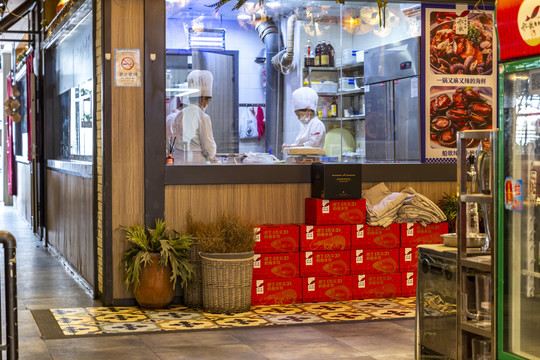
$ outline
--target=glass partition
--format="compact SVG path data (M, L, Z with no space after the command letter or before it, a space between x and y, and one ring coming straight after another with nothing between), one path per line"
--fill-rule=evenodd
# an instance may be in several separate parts
M212 6L214 0L166 1L166 132L168 164L219 164L294 163L318 160L333 162L384 161L401 160L399 150L386 153L382 159L371 155L369 149L399 149L399 141L414 142L420 147L419 110L396 111L417 120L416 137L401 140L392 133L400 119L395 117L394 109L400 109L401 88L392 86L395 79L390 75L385 79L393 90L380 95L378 90L390 88L379 81L370 83L368 70L383 64L392 51L373 51L385 45L418 38L421 31L420 3L392 3L380 12L376 3L349 1L344 5L331 1L265 1L261 7L258 1L246 2L237 10L232 10L238 1L232 0L216 11ZM316 94L314 106L294 91L302 87L312 88ZM310 137L322 134L323 142L310 141ZM418 83L418 73L409 75L411 81ZM419 154L405 160L420 161ZM419 61L417 48L412 61ZM409 91L416 88L407 82Z

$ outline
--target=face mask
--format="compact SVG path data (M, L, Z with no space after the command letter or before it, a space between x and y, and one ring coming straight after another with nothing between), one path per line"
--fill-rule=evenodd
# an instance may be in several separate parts
M202 107L201 105L201 110L204 112L206 112L206 110L208 106L207 104L206 106Z
M307 115L306 113L305 115L300 118L299 119L300 122L305 125L310 121L310 119Z

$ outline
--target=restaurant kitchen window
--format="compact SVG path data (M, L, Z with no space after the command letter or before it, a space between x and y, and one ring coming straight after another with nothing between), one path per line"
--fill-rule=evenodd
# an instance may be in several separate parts
M93 129L94 125L93 116L93 92L92 17L90 11L83 18L70 32L62 34L63 38L47 38L45 55L46 59L45 64L45 112L53 123L46 129L55 141L49 142L45 145L47 159L60 160L70 160L91 161L93 153Z
M380 48L385 45L408 41L416 53L413 62L419 59L420 3L393 3L386 6L384 19L375 2L349 1L344 5L331 1L306 2L297 0L282 1L266 0L260 6L258 1L245 2L238 10L232 10L238 1L232 0L217 9L213 8L214 0L176 0L166 2L166 147L167 164L189 164L292 163L315 159L326 161L347 162L370 160L383 161L420 160L420 113L417 95L416 105L401 112L414 120L406 122L410 128L394 131L388 128L399 121L388 114L385 108L392 100L398 108L400 89L383 96L374 91L369 94L368 78L374 84L395 81L391 74L377 74L377 67L367 65L368 60L377 65L384 63L384 58L401 47ZM299 109L291 94L301 87L311 87L318 96L313 114L324 124L324 142L316 152L308 145L293 151L282 146L309 144L298 139L308 125L302 125L301 116L308 107ZM419 65L413 64L409 79L417 84ZM414 144L412 149L402 152L399 143ZM370 148L379 150L377 156L370 159Z

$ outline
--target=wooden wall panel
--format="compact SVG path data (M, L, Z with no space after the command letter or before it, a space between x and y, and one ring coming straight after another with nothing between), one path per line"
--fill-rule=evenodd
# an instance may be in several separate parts
M191 210L194 218L203 221L216 220L222 212L238 215L257 224L270 223L304 223L304 199L310 196L310 184L234 184L232 185L203 185L167 186L165 192L165 217L168 223L175 229L181 231L185 228L187 212Z
M119 268L123 251L128 247L121 232L115 229L120 225L129 225L136 222L144 223L144 103L143 83L140 87L116 87L112 82L111 99L111 172L111 202L112 210L111 225L113 230L112 241L113 298L126 298L122 276L119 272ZM108 63L111 73L114 77L114 49L140 49L141 55L141 75L144 68L144 11L144 0L112 0L111 5L111 26L110 31L112 58Z
M31 226L32 222L32 208L31 197L32 193L31 186L30 163L26 163L16 162L17 170L17 194L13 200L17 213L27 221Z
M230 213L241 216L257 224L301 223L305 222L304 199L310 196L311 190L310 184L255 184L247 185L238 184L234 185L188 185L166 186L165 193L165 217L170 226L179 231L184 231L186 224L186 215L190 210L195 220L208 221L214 220L223 212ZM435 202L441 198L443 194L456 191L456 182L414 182L402 183L385 183L391 191L399 191L408 186ZM368 189L378 183L364 183L361 188Z
M47 237L49 244L58 250L62 255L79 273L90 285L94 286L94 266L95 268L92 230L93 226L93 210L92 179L67 174L47 169L47 215L46 219Z

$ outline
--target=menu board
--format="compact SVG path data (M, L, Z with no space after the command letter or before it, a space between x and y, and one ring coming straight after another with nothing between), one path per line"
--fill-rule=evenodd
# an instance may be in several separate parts
M497 120L497 45L493 11L473 11L463 7L459 10L429 7L423 8L423 30L424 52L423 56L424 82L424 152L423 160L427 163L455 163L457 154L457 135L459 131L496 128ZM467 145L468 153L474 153L478 146L478 140L470 140Z

